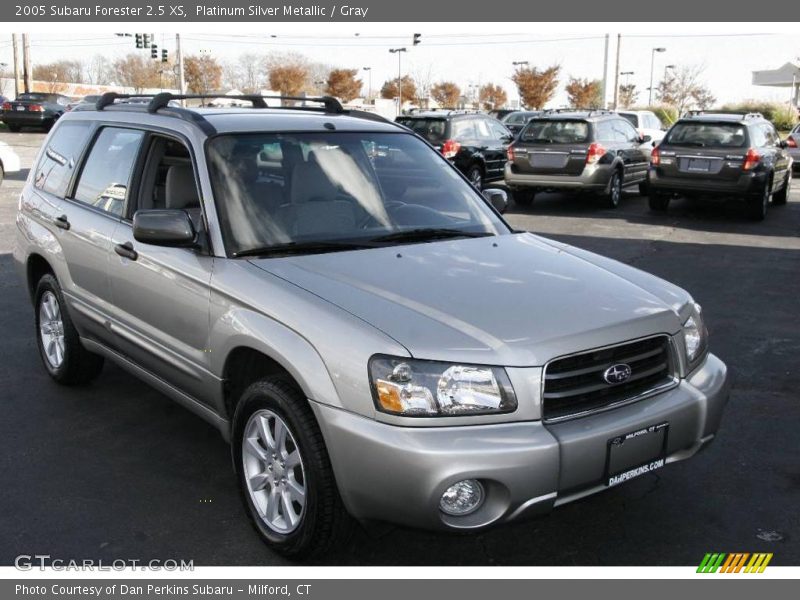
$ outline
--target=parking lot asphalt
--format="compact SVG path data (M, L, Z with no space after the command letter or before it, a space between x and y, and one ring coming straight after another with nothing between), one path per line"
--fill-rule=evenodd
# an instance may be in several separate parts
M689 290L705 309L713 351L728 363L733 379L733 391L717 441L694 459L672 465L595 496L559 508L549 516L472 535L446 535L400 528L355 533L348 545L320 562L335 565L697 565L706 552L774 552L773 565L800 565L800 276L800 188L798 184L787 206L771 208L764 223L746 221L740 206L675 201L666 215L650 214L645 197L627 193L618 210L604 209L591 200L544 194L526 211L511 210L507 218L513 225L603 254L661 276ZM0 191L0 398L3 410L0 422L0 565L10 565L19 554L47 554L60 559L184 559L199 565L275 565L287 562L269 551L252 531L239 500L227 445L212 427L109 363L97 381L85 388L62 388L47 378L36 352L32 308L10 260L16 203L26 172L8 176ZM0 133L0 139L14 146L28 169L43 135Z

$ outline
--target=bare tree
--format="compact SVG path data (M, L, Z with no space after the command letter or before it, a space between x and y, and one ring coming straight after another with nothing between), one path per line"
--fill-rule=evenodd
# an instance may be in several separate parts
M535 67L520 68L512 75L512 80L517 86L522 105L527 108L540 109L554 96L559 82L558 77L562 68L556 64L541 70Z
M432 96L434 81L433 67L430 63L414 65L411 70L411 77L415 85L416 93L414 100L418 105L427 108L429 105L429 100Z
M51 93L55 93L63 91L68 83L83 83L83 66L81 62L77 60L60 60L54 62L42 64L34 65L32 71L32 76L34 80L45 82L47 86L47 91Z
M636 104L639 94L635 84L624 84L619 86L619 103L622 108L629 108Z
M130 53L124 57L117 59L113 64L114 77L119 85L132 88L134 89L135 93L140 93L146 88L153 88L160 87L161 83L160 63L158 63L149 58L137 53Z
M715 104L716 99L702 81L702 75L705 68L701 65L687 65L671 70L659 84L656 90L658 99L662 104L676 108L679 114L683 114L687 110L693 106L703 109Z
M236 61L227 62L222 65L223 73L222 77L224 84L228 87L238 89L246 93L258 92L264 85L266 81L266 72L263 57L254 53L244 53L238 57Z
M96 54L93 58L88 61L84 70L86 83L97 85L108 85L113 83L114 75L114 70L111 61L104 55L100 54Z

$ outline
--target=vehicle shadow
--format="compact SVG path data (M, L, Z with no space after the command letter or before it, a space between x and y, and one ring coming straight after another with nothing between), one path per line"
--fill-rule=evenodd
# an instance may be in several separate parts
M749 234L772 236L796 235L800 230L800 197L796 191L785 206L771 204L764 222L754 222L748 219L745 213L744 202L738 199L700 199L676 198L671 201L667 212L662 213L650 211L646 197L633 192L626 192L617 210L604 207L601 199L587 195L575 195L551 193L538 195L530 207L513 206L508 210L507 215L586 218L625 222L644 225L667 225L674 228L702 232ZM774 225L767 228L766 224Z
M30 168L24 168L19 171L5 174L5 179L8 181L14 181L25 182L30 172Z

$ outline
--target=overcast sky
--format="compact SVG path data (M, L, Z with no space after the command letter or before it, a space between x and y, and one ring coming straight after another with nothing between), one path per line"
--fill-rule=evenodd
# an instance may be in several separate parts
M635 83L640 92L639 103L646 104L652 47L665 47L667 52L655 54L655 82L663 76L665 65L703 65L705 81L720 103L751 98L787 102L790 90L751 86L751 71L776 68L788 61L800 62L800 36L781 24L668 24L548 24L522 23L477 25L472 23L438 24L423 23L393 24L249 24L243 25L221 24L211 29L208 25L192 24L181 31L186 54L207 50L222 61L234 61L241 53L298 52L315 61L348 68L372 67L372 87L377 90L384 80L397 74L397 56L387 52L390 47L406 46L410 51L401 57L404 75L430 71L434 80L451 79L464 89L470 84L497 83L506 88L511 99L517 98L511 78L513 61L526 61L541 68L555 63L562 66L562 84L553 106L566 101L563 86L568 76L601 78L603 73L605 32L611 33L609 60L609 97L612 91L617 31L623 30L620 58L620 71L634 71L634 75L620 78ZM33 63L44 63L63 58L89 59L100 52L112 59L135 50L132 38L116 38L112 31L137 31L135 24L71 26L69 36L57 25L37 25L31 37ZM167 24L155 33L159 46L174 51L174 30ZM11 63L10 33L0 37L0 62ZM411 37L414 32L422 34L422 44L412 48ZM100 27L110 33L97 33Z

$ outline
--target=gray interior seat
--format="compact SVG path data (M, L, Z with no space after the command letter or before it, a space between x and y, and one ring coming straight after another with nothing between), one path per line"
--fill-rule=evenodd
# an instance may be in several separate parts
M189 165L174 165L167 170L165 204L167 209L184 209L189 215L198 230L202 221L202 211L198 192L194 176L193 168Z

